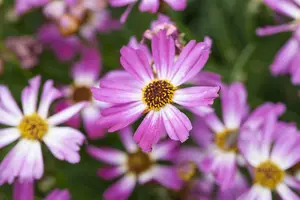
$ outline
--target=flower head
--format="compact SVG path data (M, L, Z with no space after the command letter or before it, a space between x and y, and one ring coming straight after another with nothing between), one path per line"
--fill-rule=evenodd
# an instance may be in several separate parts
M178 179L176 167L160 164L159 161L169 161L173 159L177 151L177 144L172 141L168 141L162 142L155 147L151 153L146 153L140 150L132 139L132 130L128 127L120 131L122 142L127 152L123 152L115 149L103 147L100 148L92 146L88 147L87 151L91 156L112 166L99 169L98 175L104 179L111 180L123 175L121 179L105 191L104 196L105 199L128 199L134 188L137 182L143 184L153 180L166 187L174 190L179 189L181 185L181 181Z
M25 87L22 92L22 103L23 111L22 113L12 96L8 88L4 86L0 86L0 117L1 115L0 123L9 127L0 129L1 134L0 143L1 148L17 140L18 141L14 148L9 152L0 165L0 184L7 182L12 183L16 177L21 181L32 181L35 179L39 179L43 176L44 166L41 145L43 141L55 157L60 160L65 160L71 163L77 163L80 159L79 150L84 141L84 136L80 131L67 127L58 127L57 125L63 123L76 114L85 106L85 103L79 103L74 105L63 111L49 117L49 109L52 102L61 96L61 93L53 87L53 81L49 80L44 85L39 106L37 109L38 93L40 86L40 76L32 78L29 82L29 86Z
M276 118L273 114L269 114L266 119L262 129L245 131L240 148L243 155L252 168L253 185L251 189L247 191L237 199L241 200L268 199L272 199L272 192L277 192L281 198L285 200L294 199L299 199L299 196L290 189L291 188L299 189L300 185L299 181L289 173L289 169L296 165L300 161L299 148L300 137L299 133L295 127L288 124L282 123L278 124Z
M137 130L134 136L135 140L144 151L150 151L153 144L156 144L165 130L171 139L183 142L188 138L192 126L188 117L174 106L174 102L184 107L191 108L199 106L206 107L210 106L218 95L219 86L199 86L182 88L182 84L188 81L196 75L204 66L210 54L210 46L205 42L196 43L196 41L191 41L183 50L175 62L175 47L174 40L166 35L166 31L162 31L152 39L152 53L154 62L152 65L143 49L136 49L126 46L121 49L121 63L127 72L127 78L122 80L112 79L100 82L100 89L91 88L95 99L116 105L103 111L104 117L100 123L106 124L110 132L115 131L123 128L137 120L141 115L147 113L145 118Z

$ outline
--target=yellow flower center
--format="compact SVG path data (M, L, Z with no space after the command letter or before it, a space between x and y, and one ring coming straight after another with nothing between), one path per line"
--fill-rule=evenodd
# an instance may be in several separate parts
M239 133L238 130L226 130L220 133L217 133L215 136L215 143L220 149L224 151L229 152L237 151L237 138Z
M188 181L192 179L196 173L196 167L195 163L191 162L189 162L181 164L178 168L178 174L181 179L185 181Z
M48 125L46 121L36 114L31 114L33 115L25 116L21 122L18 127L21 133L21 136L27 139L34 140L39 140L47 133L48 129Z
M168 104L172 103L173 101L174 94L176 90L176 87L172 85L169 81L165 80L153 80L153 81L143 88L143 100L146 105L147 105L149 110L153 110L157 111L159 110Z
M257 167L255 168L254 173L255 177L254 179L254 183L260 184L262 186L271 189L275 189L278 184L281 183L285 175L285 172L281 169L276 164L271 161L267 161L262 163Z
M90 88L89 88L85 86L76 86L73 91L72 100L76 103L84 101L91 101L92 99L92 92L91 94Z
M148 154L143 152L139 150L137 152L129 154L128 157L127 163L128 169L128 171L133 173L137 175L138 175L143 172L144 172L149 169L152 165L153 164L151 159L149 155Z

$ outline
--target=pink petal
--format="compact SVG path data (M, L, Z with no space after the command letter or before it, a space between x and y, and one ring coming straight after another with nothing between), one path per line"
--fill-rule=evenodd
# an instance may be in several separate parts
M125 200L129 198L129 197L133 191L136 183L136 177L132 174L130 175L126 175L110 187L104 192L104 199L109 200Z
M9 89L5 86L0 85L0 101L2 105L2 106L5 110L9 112L15 116L19 118L22 117L22 113L18 106Z
M153 150L151 153L151 157L155 160L170 160L174 158L174 156L178 153L177 149L178 151L179 144L176 142L172 141L168 140L170 141L166 141L158 143L153 149Z
M131 126L129 126L125 128L120 130L120 134L121 138L123 144L126 149L127 152L132 153L136 152L138 149L138 147L135 142L133 138L133 131Z
M181 182L178 176L178 172L176 167L172 167L160 165L158 165L154 167L153 172L153 179L162 185L168 188L176 190L180 190L179 189L181 185Z
M284 0L264 0L265 5L266 4L276 11L280 13L288 16L292 18L298 19L300 16L299 11L299 7L292 2L291 2Z
M48 123L54 126L55 125L61 124L67 121L79 112L80 112L80 110L86 106L86 102L81 102L83 103L78 103L65 109L60 112L55 114L48 118Z
M124 168L117 166L119 167L108 167L102 168L97 171L97 175L104 179L105 180L111 180L115 178L116 178L124 173L125 173L125 172Z
M276 190L279 194L280 197L285 200L298 200L300 199L299 195L298 195L291 190L286 184L281 184L277 186ZM271 200L271 198L269 199Z
M155 67L157 71L158 78L163 79L167 79L171 78L170 75L170 71L172 68L174 64L175 54L175 46L174 41L171 37L167 37L166 31L160 31L158 34L153 37L152 42L152 52L155 65Z
M292 31L296 30L297 26L294 24L283 24L281 25L272 26L268 26L260 28L259 27L256 31L256 34L259 36L263 36L276 34L278 33Z
M79 131L75 129L68 127L52 127L48 132L43 138L43 140L48 147L49 149L56 158L60 160L65 160L69 162L70 163L77 163L80 161L80 157L79 152L81 146L82 146L85 139L84 135Z
M140 2L139 10L142 12L147 12L156 13L158 11L159 7L159 0L142 0L141 4Z
M15 141L20 137L20 133L18 129L16 128L2 128L4 129L0 129L0 148L2 148L7 145L10 144Z
M272 200L272 198L271 191L268 189L260 186L256 184L253 187L246 192L240 196L237 200Z
M181 11L185 9L187 5L187 0L163 0L170 5L173 9L177 11Z
M55 113L58 113L72 106L74 104L71 101L67 100L63 100L58 102L55 104ZM65 124L74 128L80 128L81 123L80 114L81 113L77 113L68 120L65 123Z
M110 2L111 6L116 7L120 7L128 5L133 3L137 1L138 0L109 0L109 4Z
M197 143L201 148L208 148L208 146L212 143L214 136L214 134L208 126L204 118L198 117L193 121L193 128L191 132L191 134L193 141Z
M181 112L175 107L170 104L163 108L162 113L163 120L165 127L167 133L172 140L178 140L182 142L186 141L188 139L189 133L189 132L192 128L191 122L185 114Z
M126 162L127 158L127 155L121 151L112 148L108 148L102 147L104 148L99 148L92 146L88 146L87 151L89 155L98 160L107 163L114 165L120 165Z
M157 143L161 136L164 132L163 126L161 113L160 112L150 111L145 118L138 128L136 132L135 131L134 139L142 149L143 151L147 152L151 151L153 146Z
M146 54L142 50L138 49L135 49L125 46L121 48L121 63L125 70L133 75L136 79L145 84L149 82L154 78L152 70L147 58Z
M188 107L203 106L208 106L213 104L215 98L219 97L218 93L220 89L220 87L206 86L200 86L196 87L190 87L182 89L176 90L175 95L173 99L174 102L180 105Z
M37 76L29 80L29 86L25 87L22 92L22 104L23 110L25 115L29 115L34 113L36 110L38 94L38 91L40 86L41 78L40 76Z
M50 193L49 193L45 199L46 200L71 200L71 195L69 191L67 189L63 190L57 189L52 190Z
M189 82L195 85L204 86L220 86L221 84L221 76L218 74L211 72L201 71L195 76L191 79L190 78Z
M0 107L0 116L6 116L4 117L0 117L0 124L6 125L9 126L18 126L20 122L23 119L20 117L18 118L16 117L12 114L7 112Z
M26 182L20 183L19 181L15 181L13 189L13 199L16 200L34 200L34 183L32 182Z

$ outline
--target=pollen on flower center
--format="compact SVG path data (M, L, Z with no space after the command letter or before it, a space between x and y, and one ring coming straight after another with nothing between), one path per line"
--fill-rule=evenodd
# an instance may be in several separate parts
M90 90L91 89L85 86L77 86L79 87L75 87L75 89L73 91L72 100L77 103L79 102L86 101L91 101L92 99L92 94Z
M129 154L128 157L127 164L129 172L131 172L138 175L139 174L147 170L152 166L152 162L148 154L143 152L139 150L140 151L138 151L134 153Z
M154 80L145 87L144 86L143 93L143 100L148 107L149 110L154 110L158 111L159 110L168 104L172 103L173 101L174 94L176 90L176 87L172 85L169 81L165 80Z
M255 175L254 182L270 189L275 189L277 185L281 183L285 175L285 172L281 169L274 163L271 161L267 161L262 163L257 167L256 166L254 173Z
M237 151L237 138L239 133L238 130L226 130L220 133L217 133L215 137L215 144L222 150L227 152L236 151Z
M191 180L191 179L196 173L196 167L195 163L192 162L182 163L178 168L178 172L177 170L179 177L183 180L187 181Z
M21 136L27 139L34 140L39 140L47 133L48 129L48 125L46 121L36 114L31 114L33 115L25 116L21 122L18 127L21 133Z

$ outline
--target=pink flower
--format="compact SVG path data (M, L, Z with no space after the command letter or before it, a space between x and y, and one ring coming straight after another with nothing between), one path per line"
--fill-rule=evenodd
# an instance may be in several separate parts
M288 74L292 75L292 84L300 84L300 70L297 64L299 61L300 53L299 55L300 45L300 28L299 24L300 14L300 2L297 0L294 1L290 0L264 0L265 3L275 11L288 17L293 19L293 21L289 23L280 25L273 26L269 26L257 29L257 34L260 36L270 35L282 32L290 31L294 32L292 37L281 49L277 54L274 61L271 65L271 71L274 76Z
M277 117L272 113L267 116L262 129L245 131L242 140L240 147L241 151L247 162L251 167L251 172L253 179L253 186L246 192L237 199L240 200L255 200L257 199L272 200L272 192L276 192L284 200L294 200L299 199L299 195L293 192L290 188L299 189L300 187L300 181L296 180L296 178L290 174L288 170L297 164L299 164L300 158L299 149L300 151L300 137L299 132L295 127L288 124L277 124Z
M0 167L0 184L7 182L12 183L16 177L22 182L41 178L44 171L44 166L41 145L43 141L55 157L60 160L65 160L71 163L78 163L80 159L79 150L84 141L84 135L79 131L69 127L59 127L58 125L63 123L76 114L85 106L85 103L78 103L63 111L49 117L49 109L52 102L61 96L61 93L53 87L53 81L48 80L44 85L39 106L37 109L38 93L40 86L41 78L38 76L31 79L28 86L24 88L21 95L23 111L22 113L11 94L8 88L4 86L0 86L0 124L4 125L9 127L0 129L0 148L19 140L15 146L2 161Z
M223 189L231 188L233 183L232 180L237 174L237 165L245 166L244 158L239 154L238 144L241 132L246 127L253 130L260 129L265 117L269 112L276 113L277 116L283 113L284 106L280 104L275 104L267 103L257 108L249 117L248 113L247 94L245 87L240 83L234 83L228 86L224 85L221 90L221 100L223 120L222 123L215 113L209 114L203 118L199 118L194 121L194 128L192 132L192 135L194 139L204 150L206 152L203 159L200 163L200 169L206 173L212 173L216 179L216 183Z
M17 181L14 183L13 200L34 200L34 183L32 182L27 182L21 183L18 181ZM64 189L65 190L57 189L53 189L45 198L45 200L70 200L71 198L71 196L68 190Z
M196 75L204 66L210 54L210 46L205 42L196 43L196 41L191 41L183 50L175 62L175 49L174 40L166 35L164 30L152 39L152 51L154 64L151 66L144 49L136 49L126 46L121 49L121 63L126 71L127 77L121 80L115 79L105 80L100 83L100 89L96 88L91 88L95 99L116 105L103 111L103 117L100 123L104 124L108 127L110 132L122 129L137 120L143 114L148 113L134 135L134 139L144 151L151 151L152 146L158 142L165 130L171 139L183 142L188 138L192 126L188 117L173 105L175 103L187 108L191 108L199 106L206 107L210 106L218 95L219 86L199 86L183 88L179 88L182 84L186 82Z
M97 174L104 179L111 180L123 175L123 177L104 192L104 199L111 200L128 199L137 183L144 184L152 180L153 180L168 188L176 190L180 188L181 182L178 178L176 167L158 164L158 161L171 161L176 154L177 144L172 141L168 141L162 142L155 147L151 153L146 153L141 151L132 139L132 130L128 127L120 131L122 142L127 152L123 152L119 150L106 147L98 148L90 145L87 150L90 155L96 159L104 162L113 166L100 168Z
M101 137L106 133L106 129L97 123L102 119L101 113L101 109L109 106L105 103L101 102L94 99L90 90L91 87L99 84L99 78L101 66L101 61L100 54L96 48L90 47L82 47L81 51L81 57L80 61L76 63L73 67L72 74L73 82L71 85L65 86L62 89L65 99L61 101L56 104L56 111L58 112L72 106L77 103L82 102L88 102L86 107L81 110L81 112L75 115L66 122L70 126L79 129L81 124L81 118L82 118L85 129L88 135L91 139L95 139Z
M119 7L128 6L128 7L124 13L121 18L121 22L125 22L128 16L131 11L132 7L139 1L137 0L109 0L109 3L114 7ZM155 13L158 11L160 4L159 0L142 0L139 6L139 10L142 12L146 12ZM162 0L166 3L173 9L177 11L181 11L185 9L187 5L187 4L186 0Z
M95 39L97 32L106 32L112 30L119 29L120 25L119 21L113 20L110 12L106 9L107 5L107 1L105 0L71 1L71 2L61 0L57 0L48 3L44 8L44 13L46 17L56 23L61 34L65 36L70 36L77 32L86 39L91 40Z

